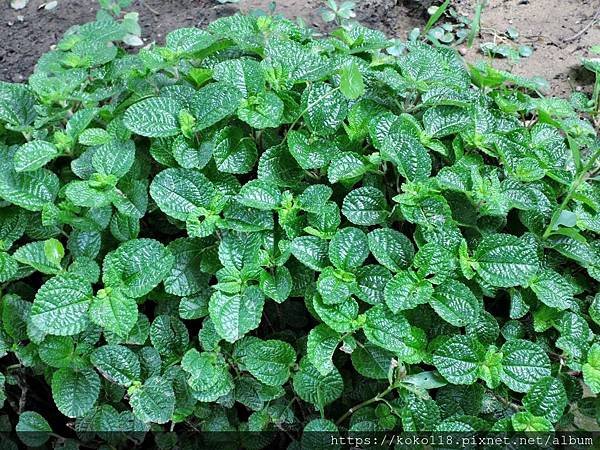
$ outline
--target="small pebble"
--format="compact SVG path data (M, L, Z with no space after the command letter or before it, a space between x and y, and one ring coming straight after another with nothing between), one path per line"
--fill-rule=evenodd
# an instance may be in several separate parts
M461 55L464 56L467 54L467 50L463 47L460 47L458 50Z

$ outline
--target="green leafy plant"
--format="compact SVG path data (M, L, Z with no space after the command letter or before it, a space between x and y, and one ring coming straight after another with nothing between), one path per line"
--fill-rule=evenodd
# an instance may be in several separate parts
M600 189L595 179L600 147L594 128L568 101L539 95L543 84L480 64L468 68L452 49L413 42L387 53L397 42L358 24L349 24L318 40L305 28L281 17L236 15L215 20L207 29L183 28L168 33L165 46L152 45L130 55L120 44L130 31L123 22L107 17L69 30L53 51L42 57L27 84L0 83L0 278L2 283L0 341L3 429L10 423L26 445L43 445L53 429L73 445L129 447L132 440L152 439L151 430L203 431L191 437L189 445L221 446L226 438L246 448L268 447L299 439L304 448L316 448L314 431L550 431L585 427L581 417L598 422L600 382L600 295ZM173 446L160 432L155 436L161 447ZM69 421L75 433L55 426ZM278 433L253 435L244 432L271 430Z
M597 118L600 107L600 58L596 57L589 57L582 60L583 67L593 73L595 78L591 99L588 99L582 92L574 92L571 98L571 103L576 109L590 113ZM591 55L596 55L600 54L600 46L592 46L590 50Z
M418 28L413 29L409 34L409 39L416 42L419 38L436 46L447 45L452 45L456 46L462 44L467 39L469 48L472 44L472 40L480 33L480 18L484 5L483 3L479 3L475 10L473 19L458 11L450 1L440 1L426 9L430 17L422 31Z
M339 4L334 0L325 0L325 6L321 8L321 17L326 22L334 22L340 25L345 24L352 19L356 17L356 13L354 11L355 5L355 1L343 1Z

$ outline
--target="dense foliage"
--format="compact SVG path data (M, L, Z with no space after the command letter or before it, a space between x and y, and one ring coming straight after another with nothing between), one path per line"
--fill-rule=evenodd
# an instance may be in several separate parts
M594 429L600 413L600 342L597 336L600 325L600 188L593 177L600 148L592 124L583 117L587 102L542 97L540 80L522 78L481 65L467 68L453 49L388 40L382 33L353 24L320 38L294 22L279 17L237 15L216 20L205 30L186 28L170 32L163 47L154 45L130 55L120 43L128 31L123 23L106 17L70 30L52 51L42 57L27 84L0 83L0 277L2 284L0 348L4 407L3 430L11 422L29 445L42 444L48 436L24 432L53 430L86 441L123 443L128 436L104 431L193 430L208 431L285 430L285 439L300 438L302 430L507 431ZM239 435L245 446L257 448L270 444L265 436ZM210 443L211 433L193 437Z

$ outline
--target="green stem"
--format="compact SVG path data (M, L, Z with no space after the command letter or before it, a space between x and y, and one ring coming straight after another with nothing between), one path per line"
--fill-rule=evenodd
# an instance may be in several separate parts
M360 403L352 407L345 413L336 421L336 426L342 423L353 413L364 407L376 402L380 401L396 387L395 385L390 385L389 387L380 393L371 398Z
M600 110L600 74L598 74L595 80L592 98L593 103L594 115L597 115Z
M588 161L576 178L570 188L557 210L554 213L549 224L542 237L544 239L548 238L554 229L562 211L565 209L579 187L589 174L589 171L593 168L596 161L600 156L600 147L598 147Z
M426 35L427 33L432 27L440 18L444 13L448 7L450 2L450 0L446 0L443 4L439 6L433 15L431 16L423 30L423 35Z
M481 15L483 10L486 5L486 0L480 0L477 5L476 8L473 20L471 23L471 29L468 36L467 45L470 49L472 47L475 37L479 34L480 30Z
M511 408L516 411L518 411L522 408L520 406L506 399L500 395L492 391L490 391L494 396L494 397L506 406Z

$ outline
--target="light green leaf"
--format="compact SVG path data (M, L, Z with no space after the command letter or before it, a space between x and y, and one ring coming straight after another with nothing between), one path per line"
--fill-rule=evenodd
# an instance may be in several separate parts
M36 117L37 113L34 107L35 103L35 99L31 90L26 84L16 83L0 82L0 121L4 122L16 127L24 127L32 123Z
M281 303L287 299L291 292L293 284L292 277L288 268L284 266L280 266L275 268L273 273L266 271L261 272L260 281L260 287L265 295L278 303Z
M443 377L453 384L472 384L477 380L479 371L484 361L485 353L485 349L477 340L472 337L463 335L455 335L450 338L437 349L433 356L433 363Z
M83 181L75 180L68 183L65 189L65 195L74 205L83 207L94 208L104 207L110 205L113 199L114 190L113 186L101 187L93 187L89 181Z
M582 369L584 380L586 384L594 394L600 393L600 344L596 343L588 350L587 362L583 365Z
M180 131L178 116L182 106L180 102L174 98L164 97L154 97L142 100L128 108L123 118L123 122L128 129L139 135L149 137L167 137L177 135Z
M400 174L409 181L417 181L425 179L430 175L432 168L432 164L431 159L427 151L415 136L396 127L393 127L383 142L381 150L381 154L382 158L393 163Z
M307 137L304 133L298 131L290 130L287 136L287 145L290 153L301 167L306 170L321 168L325 166L331 159L336 157L337 147L331 140L324 138ZM332 170L330 165L329 170Z
M330 66L327 60L315 52L309 50L299 43L289 39L280 39L274 38L268 40L265 50L265 54L266 58L265 62L268 67L278 70L280 74L281 84L290 88L296 83L303 81L316 81L324 78L330 70Z
M134 389L130 397L130 402L134 415L143 422L148 422L162 424L171 420L175 406L175 396L170 381L166 378L155 376L146 380L141 387Z
M277 187L263 180L252 180L244 185L236 197L237 201L245 206L263 210L272 210L277 208L281 201L281 194Z
M294 349L288 344L282 341L276 340L268 340L264 341L256 339L247 348L242 362L248 371L261 382L271 386L281 386L287 381L290 375L290 368L295 363L296 357Z
M333 156L327 170L328 181L333 184L335 183L347 181L351 182L356 180L363 176L368 170L368 166L365 158L354 152L340 152ZM329 150L321 145L317 148L321 150L325 150L325 155L329 156L327 150ZM327 159L323 158L324 162Z
M385 349L396 353L400 360L412 363L419 362L422 358L427 343L425 334L421 329L411 326L405 316L401 313L391 314L384 305L379 304L369 309L366 313L366 320L363 329L367 339L373 343Z
M274 92L260 93L247 99L242 101L238 111L238 117L252 127L257 129L272 128L279 126L282 121L282 117L284 110L284 103Z
M92 165L96 172L105 175L112 175L118 178L123 177L130 169L134 163L135 153L135 144L132 140L122 141L114 139L96 148L92 157Z
M228 83L222 82L215 82L207 85L196 92L195 96L191 99L192 111L196 119L196 129L200 131L209 127L235 112L242 99L242 94L236 87Z
M302 103L305 110L304 116L305 122L311 131L319 135L327 136L333 134L341 124L346 117L348 111L347 102L342 93L325 83L316 83L309 86L304 92L302 98Z
M201 353L194 349L190 349L184 356L182 360L182 369L190 375L186 382L193 391L192 394L195 399L204 402L213 402L221 397L229 394L234 387L233 378L229 372L229 368L223 359L219 354L205 352Z
M54 201L58 192L60 183L58 177L52 172L43 168L26 172L16 172L13 167L14 151L4 151L0 150L0 197L7 201L30 211L41 211L45 205Z
M341 340L341 335L326 325L321 324L311 330L309 333L307 341L307 357L313 365L322 375L326 375L335 368L332 359L334 352Z
M410 240L403 234L390 228L379 228L369 232L368 237L369 249L378 262L394 272L398 272L410 265L414 256L414 247Z
M482 305L467 286L460 282L455 280L448 280L436 287L430 302L432 307L440 317L452 325L459 327L465 326L478 320L483 311Z
M500 377L501 381L511 389L516 392L528 392L532 387L537 382L544 377L550 376L550 361L547 355L540 346L532 342L521 339L515 339L506 342L501 349L503 356Z
M212 296L209 302L209 313L212 320L219 335L228 342L234 342L242 338L245 334L259 326L261 320L264 303L264 295L257 286L250 286L244 290L243 294L229 295L219 292L215 292Z
M314 236L301 236L303 237L298 237L293 240L290 248L291 252L301 263L314 270L319 271L326 267L328 259L327 260L328 250L328 243L326 241Z
M215 190L213 185L199 170L193 169L172 168L166 169L155 176L150 186L150 194L160 209L166 214L180 220L186 220L191 213L199 214L199 208L210 208L211 202L215 196Z
M14 161L14 167L17 172L33 171L42 167L57 156L58 156L59 152L55 146L48 142L40 140L35 140L23 145L15 152Z
M73 418L83 416L92 409L98 397L100 389L100 379L96 372L91 369L86 368L78 370L67 368L62 368L53 373L52 380L52 395L56 406L63 415Z
M353 291L355 286L354 281L354 276L351 274L337 270L331 267L326 267L319 275L317 282L317 289L324 303L329 305L343 303L349 298Z
M342 212L351 223L358 225L374 225L379 224L386 220L389 215L387 208L387 204L384 194L378 189L371 187L361 187L350 192L344 199L342 208Z
M187 55L191 55L204 49L209 47L216 39L206 31L198 28L179 28L168 33L166 37L166 47L181 56Z
M61 242L53 238L45 241L38 241L27 244L17 249L12 256L20 263L28 265L41 272L47 274L56 274L62 271L61 262L64 255L64 249Z
M174 258L170 251L156 240L143 238L132 240L120 245L117 249L107 255L104 261L103 270L103 281L106 286L120 288L122 293L126 296L137 298L147 294L159 284L169 273L174 263Z
M138 307L136 301L132 298L125 295L118 289L109 289L107 290L99 290L97 294L92 300L89 310L89 319L106 330L114 333L121 337L126 337L135 325L138 319Z
M213 157L218 169L222 172L238 174L247 173L251 171L258 157L258 152L256 144L252 138L244 135L243 131L239 128L230 126L223 128L216 133L214 139Z
M369 256L368 242L367 237L363 231L357 228L351 227L347 227L337 231L330 242L328 254L330 260L335 267L342 270L349 271L358 268L365 260Z
M193 295L198 292L208 284L208 275L202 272L200 266L206 243L199 239L181 238L170 242L166 249L174 256L174 262L169 273L164 280L164 286L167 293L179 296Z
M500 287L508 287L526 284L529 279L536 273L539 267L539 260L534 246L529 242L507 234L492 234L483 238L476 250L473 258L476 263L475 268L478 274L489 284Z
M227 268L234 268L240 271L245 267L257 267L259 260L259 251L261 243L260 236L256 233L238 233L232 232L223 236L219 245L218 252L218 258L222 265Z
M353 100L364 94L365 87L362 75L357 64L354 62L343 67L340 74L340 91L349 99Z
M392 312L397 313L398 311L412 309L421 304L427 303L430 299L433 293L433 287L429 281L425 280L420 280L412 271L400 271L386 284L384 292L385 302Z
M92 297L92 290L90 284L79 277L69 274L59 274L43 284L36 294L31 310L31 320L36 327L49 334L58 335L74 335L84 330L89 323L87 313Z
M259 62L249 58L238 58L240 59L225 60L215 65L213 69L213 78L219 81L226 82L234 86L242 93L244 97L261 92L264 88L265 82L264 72Z
M538 380L531 388L523 399L523 405L533 416L543 417L554 423L558 421L562 416L567 403L567 395L563 384L559 379L551 377L545 377Z
M338 399L342 394L344 386L342 377L337 369L334 369L326 375L322 375L310 362L307 358L303 358L300 362L300 366L299 371L294 374L293 381L293 389L301 399L315 405L320 409Z
M433 107L427 110L423 115L423 122L425 131L430 138L440 138L463 131L472 121L469 111L463 108L454 106L446 106L442 105Z
M19 416L18 422L15 427L15 430L20 440L29 447L41 447L50 437L52 429L44 417L38 413L33 411L23 411Z
M357 320L359 305L354 299L350 298L340 303L334 304L328 304L323 300L319 294L315 294L313 300L313 306L317 314L323 322L336 331L343 333L356 329L358 325Z
M139 360L136 354L128 348L120 345L106 345L96 349L90 356L90 361L103 376L112 382L127 387L140 378L141 368Z
M212 157L213 148L210 142L202 142L198 144L192 140L188 139L182 135L178 135L172 145L172 155L175 160L181 167L189 169L197 168L198 169L204 168L208 164Z
M534 416L531 412L518 412L511 417L511 422L514 430L518 432L549 432L554 430L554 429L551 423L547 418Z
M101 128L89 128L82 131L79 135L78 140L81 145L90 146L102 145L108 143L112 138L109 132Z
M535 293L540 301L550 307L562 310L567 309L572 306L574 301L573 297L574 293L574 289L570 282L568 281L558 273L550 269L544 269L533 277L529 282L529 286Z

